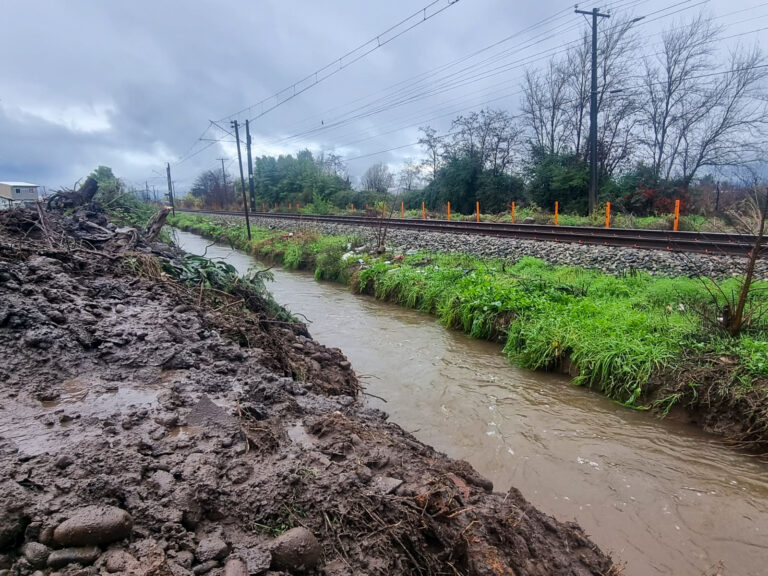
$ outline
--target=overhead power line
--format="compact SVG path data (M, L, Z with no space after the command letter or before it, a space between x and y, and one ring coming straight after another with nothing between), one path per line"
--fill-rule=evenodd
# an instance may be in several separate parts
M376 36L344 54L340 57L282 90L258 102L224 118L220 121L232 120L242 115L250 116L251 121L261 117L290 100L377 50L456 4L460 0L433 0L433 1ZM257 108L261 109L255 116L251 116ZM434 8L439 4L445 4L445 6Z

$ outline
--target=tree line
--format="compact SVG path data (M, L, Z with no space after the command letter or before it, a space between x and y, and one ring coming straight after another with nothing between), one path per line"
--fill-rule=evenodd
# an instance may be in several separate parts
M457 117L444 134L428 126L421 128L422 160L407 163L395 174L383 162L370 166L354 189L342 158L332 152L315 155L307 149L295 155L265 156L254 159L254 207L301 203L319 211L369 205L396 195L410 208L441 209L449 200L455 212L472 213L478 200L485 212L503 212L513 200L550 209L557 200L564 211L586 212L590 162L589 123L591 34L587 31L561 55L550 58L542 67L528 69L522 81L522 102L518 114L501 109L485 109ZM669 211L675 199L690 202L693 186L715 182L718 173L728 180L738 167L761 160L768 123L768 105L763 93L768 72L768 62L759 48L735 47L726 60L718 59L717 48L723 32L711 19L701 15L683 25L673 25L662 33L660 46L642 57L644 39L638 35L632 19L616 19L600 29L598 43L598 155L600 202L611 201L620 209L640 215ZM238 203L240 181L214 169L200 175L190 191L190 201L222 207Z

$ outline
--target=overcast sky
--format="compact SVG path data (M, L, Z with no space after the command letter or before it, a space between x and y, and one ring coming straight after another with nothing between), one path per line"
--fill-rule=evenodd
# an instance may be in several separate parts
M224 157L229 173L237 170L234 140L208 121L225 119L222 125L228 129L227 117L276 93L337 59L429 4L431 0L328 0L321 2L306 0L151 0L2 0L3 32L0 36L0 180L25 180L51 187L70 186L101 163L132 184L164 187L164 163L170 161L178 190L184 192L200 171L221 166L217 158ZM428 124L445 131L454 116L486 106L518 111L520 79L525 69L577 38L587 23L573 12L573 2L554 0L461 0L251 123L255 155L286 153L305 148L333 151L347 158L353 180L375 161L388 162L394 170L407 158L419 158L418 127ZM636 25L649 52L659 41L660 30L702 10L716 17L726 36L742 34L722 44L760 44L765 50L768 28L768 3L760 0L666 0L617 0L599 5L617 15L648 16ZM258 116L260 106L237 116L240 121ZM428 16L451 2L442 0L425 12ZM467 59L471 54L511 36L507 41ZM224 138L219 144L206 140Z

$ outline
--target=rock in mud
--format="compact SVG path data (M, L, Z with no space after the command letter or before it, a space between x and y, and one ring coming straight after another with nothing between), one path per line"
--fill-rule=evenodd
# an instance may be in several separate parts
M71 563L77 563L86 566L91 564L98 558L101 553L100 549L96 546L86 546L82 547L72 547L54 551L49 555L47 563L50 568L59 568Z
M47 546L37 542L29 542L23 547L22 552L24 556L31 566L35 568L40 568L45 566L51 551Z
M132 531L133 521L130 515L122 509L111 506L88 506L77 511L55 529L53 536L54 543L60 546L83 546L105 544L128 537Z
M0 551L12 545L24 530L25 526L24 518L18 514L12 514L8 513L4 510L0 510L2 512L2 516L0 516Z
M246 565L244 561L239 558L232 558L227 561L225 567L223 576L250 576Z
M297 527L286 532L275 540L271 551L272 557L272 568L297 572L308 571L318 565L322 555L322 548L312 532L302 527Z
M228 546L224 540L216 536L212 536L201 539L195 551L195 556L199 562L203 563L210 560L219 560L225 558L228 552Z
M114 573L119 573L123 574L127 573L131 573L139 567L138 561L129 553L124 550L119 549L108 551L102 559L107 572Z

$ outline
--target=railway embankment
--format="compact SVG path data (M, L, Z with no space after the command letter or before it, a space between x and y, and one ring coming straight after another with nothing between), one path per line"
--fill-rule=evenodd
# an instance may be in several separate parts
M175 225L230 244L262 258L277 261L288 267L314 270L316 278L347 283L351 289L436 315L443 324L479 338L499 341L512 362L531 369L555 370L571 374L574 384L592 386L628 408L651 411L663 417L674 411L738 446L762 453L768 452L768 334L765 323L765 280L755 283L747 303L750 318L739 335L731 337L723 328L723 317L731 296L738 293L741 279L734 271L721 276L691 278L657 270L655 275L636 268L611 272L574 265L555 265L517 253L515 257L481 256L453 251L419 250L396 235L399 231L388 230L389 251L379 255L368 237L356 230L332 228L336 235L326 235L308 223L287 232L283 222L258 221L273 227L253 228L253 241L247 241L245 226L236 221L182 214L172 221ZM490 239L461 236L465 245Z
M186 255L164 244L148 242L136 228L117 228L100 212L75 207L73 215L21 209L0 214L0 464L0 574L78 576L109 573L142 575L353 574L616 574L611 561L573 524L563 524L537 511L514 489L502 495L465 462L453 461L420 442L360 401L357 376L341 352L314 341L303 324L290 317L264 290L264 271L239 278L229 266Z
M722 278L741 275L745 267L745 257L714 254L690 253L561 242L551 242L523 239L448 233L394 228L387 230L387 244L403 252L410 249L470 254L485 258L518 259L525 256L537 258L554 265L573 266L615 274L623 274L643 271L653 275ZM288 231L312 229L331 236L361 235L370 240L373 234L370 227L364 226L322 222L312 222L255 216L251 216L252 225ZM768 257L758 262L756 272L757 278L768 279ZM227 215L206 214L206 217L222 219L226 222L244 223L244 217Z

